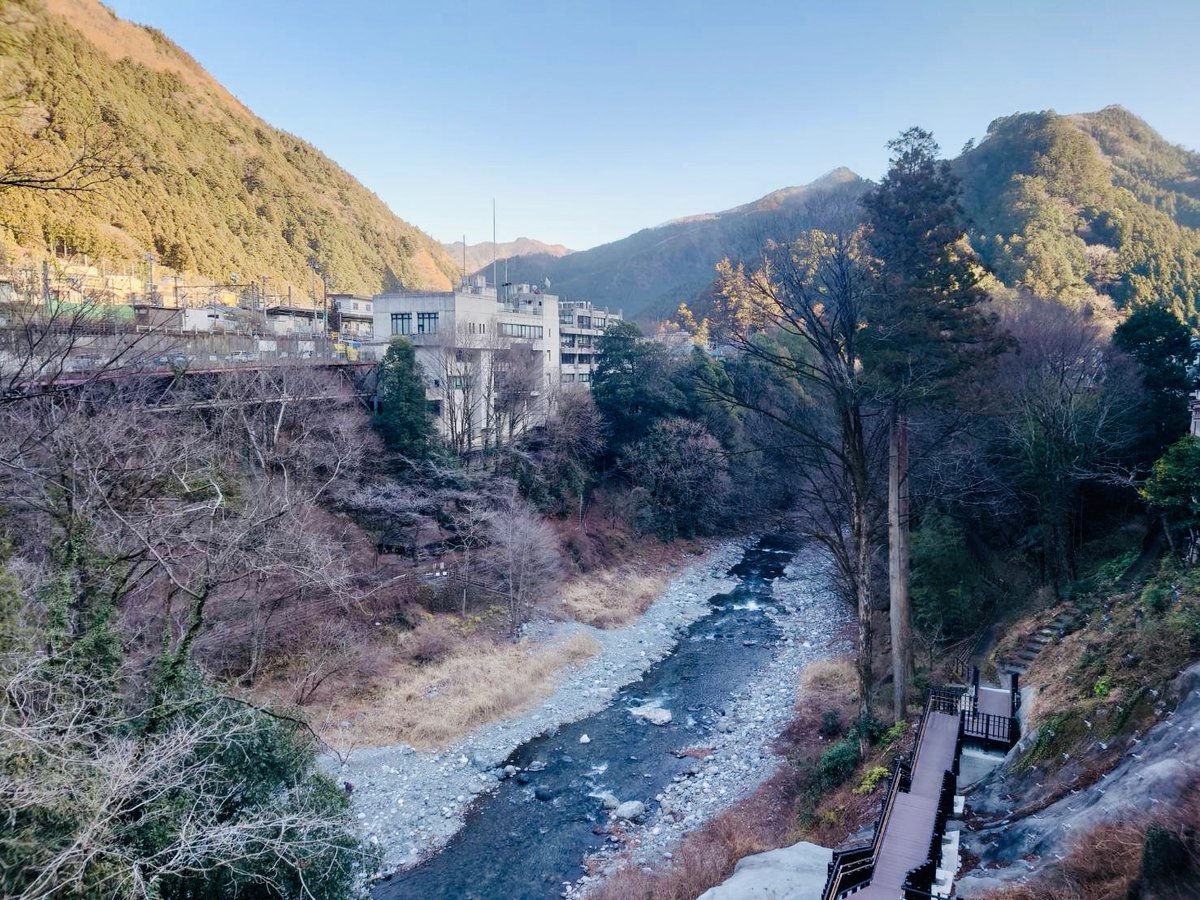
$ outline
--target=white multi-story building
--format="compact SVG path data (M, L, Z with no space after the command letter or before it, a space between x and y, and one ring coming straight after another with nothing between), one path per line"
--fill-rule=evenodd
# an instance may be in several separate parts
M594 308L590 301L563 301L559 307L559 320L561 335L561 358L560 381L566 387L580 385L589 386L595 369L595 357L599 338L610 324L622 320L622 313Z
M399 292L373 297L373 335L369 348L381 359L392 337L403 336L414 342L427 382L427 393L443 436L460 452L495 446L545 420L548 399L560 376L559 298L527 285L505 286L501 294L479 275L452 292Z

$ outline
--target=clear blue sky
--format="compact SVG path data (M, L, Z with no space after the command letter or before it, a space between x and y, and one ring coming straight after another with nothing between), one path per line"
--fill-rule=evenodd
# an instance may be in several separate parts
M339 0L106 0L121 16L162 29L264 119L315 144L381 196L396 213L442 240L490 240L492 197L498 203L500 240L529 236L582 249L676 217L734 206L784 186L805 183L842 164L874 178L886 168L886 140L913 123L931 129L950 156L1000 115L1043 108L1076 113L1120 102L1174 142L1200 149L1200 2L1196 0L1006 0L945 2L756 0L677 2L673 0L492 0Z

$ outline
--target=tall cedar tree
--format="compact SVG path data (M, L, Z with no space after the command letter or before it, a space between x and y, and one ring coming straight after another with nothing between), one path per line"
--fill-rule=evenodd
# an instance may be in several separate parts
M619 322L610 326L598 340L595 371L592 376L592 396L607 428L610 448L615 451L646 436L657 421L685 412L686 398L672 380L670 358L662 346L642 339L641 329L633 322Z
M983 270L968 244L961 221L960 184L947 161L936 158L940 149L929 132L912 127L887 145L893 153L886 178L862 198L868 226L868 243L879 264L878 306L871 310L863 343L864 372L890 404L888 520L889 578L895 719L904 719L911 659L909 581L908 409L945 393L951 383L992 340L992 320L981 309L986 296L979 283Z
M432 450L433 440L432 420L420 364L416 361L414 344L404 338L393 338L378 369L378 386L379 408L374 421L375 426L388 448L410 462L427 458Z
M1188 371L1192 355L1189 328L1172 312L1162 304L1139 308L1114 331L1113 340L1117 347L1137 360L1147 393L1147 413L1146 434L1140 449L1141 461L1145 463L1158 458L1164 450L1187 432L1189 424L1189 400L1194 380Z
M791 451L804 462L786 475L796 480L805 533L829 551L836 565L836 579L858 612L858 671L860 715L870 716L874 684L872 612L874 605L872 570L876 552L879 512L876 478L885 422L878 413L870 385L864 384L860 339L876 285L860 227L843 234L808 231L789 244L768 244L761 267L750 270L727 259L718 264L716 321L724 341L805 402L780 406L771 389L744 393L742 384L707 383L712 396L773 423L786 433Z

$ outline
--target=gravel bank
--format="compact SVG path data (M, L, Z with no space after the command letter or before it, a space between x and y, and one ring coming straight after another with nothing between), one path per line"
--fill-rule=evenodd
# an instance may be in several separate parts
M355 751L343 765L333 756L322 757L321 764L332 776L354 785L353 804L365 838L381 848L384 872L414 865L445 844L460 827L472 800L498 784L498 766L521 744L564 723L573 722L607 706L620 688L638 679L651 666L672 651L682 630L709 612L708 597L733 589L738 580L727 575L753 540L723 542L687 567L670 582L663 594L639 620L624 629L602 630L577 623L537 623L530 631L536 637L549 641L581 631L593 636L603 650L580 668L569 671L551 696L524 715L487 726L442 751L428 752L401 745Z
M773 659L746 688L733 696L718 730L713 730L702 743L715 752L694 764L663 791L646 801L650 811L642 825L631 827L627 822L614 829L610 847L600 855L595 875L582 877L566 895L580 898L617 868L629 863L649 868L671 861L672 852L683 836L751 793L774 772L781 760L770 747L794 715L795 692L802 668L813 661L843 655L853 650L853 642L844 637L852 623L852 613L834 596L828 581L829 561L819 550L810 547L802 549L773 587L773 594L780 608L768 611L782 633Z

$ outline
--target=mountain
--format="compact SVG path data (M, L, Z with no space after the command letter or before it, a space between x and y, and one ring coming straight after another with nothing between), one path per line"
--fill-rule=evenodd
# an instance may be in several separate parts
M562 244L550 244L524 237L519 237L514 241L496 243L488 242L466 245L465 263L464 272L473 273L491 267L493 260L502 261L519 256L544 255L550 257L561 257L573 252ZM459 266L463 266L464 254L464 245L462 241L443 243L442 247Z
M373 292L400 286L449 288L458 271L439 243L398 217L377 197L311 145L260 120L160 31L123 21L96 0L6 0L0 4L0 93L7 105L0 126L0 159L34 172L58 171L86 149L99 154L116 177L82 195L11 189L0 192L0 255L11 258L19 248L83 253L110 261L140 261L152 251L165 266L222 280L237 272L244 282L266 275L273 286L290 283L306 291L312 280L310 258L326 273L329 289Z
M1184 317L1200 320L1200 154L1172 145L1131 112L1115 106L1092 113L1062 116L1051 111L1019 114L995 120L979 144L970 143L952 164L963 181L963 207L971 241L999 281L1010 288L1071 304L1121 308L1164 301ZM630 318L668 316L680 301L695 302L712 282L714 264L723 257L752 260L767 237L786 237L813 223L809 211L815 198L833 193L857 196L868 184L846 169L840 169L809 185L784 189L735 209L679 219L606 245L560 257L538 254L509 260L509 280L541 283L549 277L554 293L623 309Z
M972 241L984 261L1006 285L1067 303L1123 307L1163 301L1185 317L1196 318L1200 298L1200 155L1170 144L1134 114L1115 106L1093 113L1060 116L1052 111L1013 115L995 120L978 146L969 145L954 164L965 185L963 199Z
M509 281L540 284L549 278L553 292L569 299L588 299L601 306L621 310L630 318L668 317L680 302L691 302L712 284L715 264L727 256L736 259L753 258L767 238L787 236L813 223L813 201L836 196L856 196L867 184L850 170L841 168L808 185L779 190L752 203L721 212L692 216L643 230L615 242L558 257L543 253L509 259ZM490 278L490 262L480 269Z

